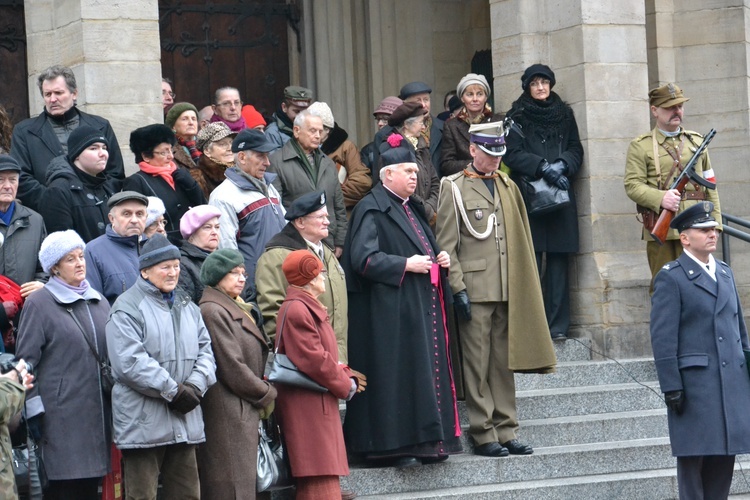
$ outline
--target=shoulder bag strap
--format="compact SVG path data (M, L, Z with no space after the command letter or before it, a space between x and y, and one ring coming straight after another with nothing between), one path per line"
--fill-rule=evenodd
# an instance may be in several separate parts
M72 308L68 307L66 309L80 330L82 334L92 353L100 365L104 365L105 364L102 360L99 355L96 351L93 345L87 336L81 324L74 314Z
M274 349L274 354L276 354L281 343L281 337L282 331L286 316L286 309L285 312L281 319L280 325L282 325L277 328L277 340L276 345ZM296 299L294 299L289 302L295 301L299 301Z

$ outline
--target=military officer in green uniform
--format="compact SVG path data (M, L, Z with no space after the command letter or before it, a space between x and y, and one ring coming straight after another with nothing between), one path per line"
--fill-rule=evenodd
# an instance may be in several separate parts
M532 454L532 447L519 441L516 436L518 425L516 410L514 372L530 372L545 373L553 371L556 361L545 314L535 255L525 206L518 187L498 166L506 149L502 122L471 125L469 148L473 161L467 168L442 180L438 206L437 239L439 247L448 253L451 259L449 279L454 296L454 307L458 313L459 336L463 353L464 386L469 418L469 432L475 443L474 454L494 457L512 454Z
M19 499L12 464L13 459L11 453L12 449L8 426L11 419L19 413L23 407L25 394L25 390L33 387L33 376L28 372L25 361L21 360L15 365L15 369L0 375L0 498L7 500Z
M651 113L655 120L655 126L652 131L634 139L630 144L627 156L624 184L627 196L637 204L639 212L645 221L656 220L660 211L666 209L679 213L703 200L711 201L714 205L713 217L721 222L720 208L718 192L689 182L683 195L669 187L687 164L703 139L700 134L681 128L684 112L683 105L688 100L677 85L670 83L649 91L649 100ZM647 256L652 277L651 288L653 292L653 280L663 265L676 259L682 252L678 231L670 229L664 246L653 240L645 226L641 237L647 241ZM696 164L696 171L708 180L716 181L707 151Z

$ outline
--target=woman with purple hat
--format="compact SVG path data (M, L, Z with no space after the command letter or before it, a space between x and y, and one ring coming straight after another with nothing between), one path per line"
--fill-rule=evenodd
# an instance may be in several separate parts
M568 191L570 199L569 204L555 211L529 217L529 221L543 290L546 315L552 338L558 340L566 340L570 323L568 255L579 251L578 221L573 180L582 166L583 151L573 110L552 89L556 84L555 74L547 65L535 64L526 69L521 78L523 91L507 114L520 128L513 127L507 138L507 152L503 162L511 169L511 177L521 186L522 177L533 179L544 178L549 184Z
M201 205L194 207L184 214L180 222L180 230L184 239L180 246L180 268L179 287L189 294L193 301L198 305L203 293L204 286L200 278L201 268L207 257L219 248L220 231L219 233L221 210L211 205Z

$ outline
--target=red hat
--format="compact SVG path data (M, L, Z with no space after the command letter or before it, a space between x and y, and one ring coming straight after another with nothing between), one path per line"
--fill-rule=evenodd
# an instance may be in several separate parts
M323 270L323 263L313 253L308 250L297 250L290 253L285 259L282 265L282 270L288 282L292 285L301 287L308 284L320 274Z
M266 127L267 123L261 114L255 109L253 105L247 105L243 106L241 114L244 119L247 128L253 128L259 125Z

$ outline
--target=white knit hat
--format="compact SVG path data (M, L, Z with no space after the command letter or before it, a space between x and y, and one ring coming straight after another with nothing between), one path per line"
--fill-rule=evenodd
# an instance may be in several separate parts
M308 112L314 116L320 117L322 119L323 125L329 128L334 128L335 122L334 117L330 108L325 102L313 102L308 108Z
M50 233L44 240L41 245L39 253L39 260L42 265L44 272L49 273L52 267L58 263L63 257L72 251L79 248L85 250L85 243L77 233L73 230L66 230Z
M147 217L145 227L147 227L154 223L160 216L164 215L166 210L163 202L160 198L153 196L149 196L148 199Z

